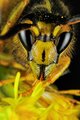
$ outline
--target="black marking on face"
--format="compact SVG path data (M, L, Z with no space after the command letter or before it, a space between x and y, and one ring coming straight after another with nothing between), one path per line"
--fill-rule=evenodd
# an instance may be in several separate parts
M44 42L50 41L54 41L55 37L51 34L49 35L44 34L46 35L39 35L36 39L40 40Z
M45 49L42 54L42 62L46 61L45 60Z

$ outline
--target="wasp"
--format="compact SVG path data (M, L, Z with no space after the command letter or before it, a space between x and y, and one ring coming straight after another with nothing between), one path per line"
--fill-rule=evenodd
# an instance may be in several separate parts
M68 7L64 4L65 3L61 0L45 0L35 1L35 3L29 0L22 0L16 7L12 12L12 13L2 31L0 36L0 40L7 41L8 41L8 45L12 47L11 48L10 50L14 56L18 61L19 63L21 60L21 64L25 66L28 64L33 74L36 79L44 81L48 84L54 83L66 70L69 66L71 62L71 54L75 44L75 29L74 25L78 24L80 21L80 17L79 15L71 17L70 14ZM10 45L9 43L10 41Z

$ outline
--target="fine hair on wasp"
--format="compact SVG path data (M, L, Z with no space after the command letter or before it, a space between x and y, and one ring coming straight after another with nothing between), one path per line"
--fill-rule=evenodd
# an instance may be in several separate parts
M71 17L68 7L66 6L62 0L40 0L35 1L35 2L31 0L29 4L22 8L21 13L15 21L16 21L14 25L9 28L6 32L2 32L1 36L0 37L1 40L7 40L8 38L12 38L10 44L12 43L14 46L14 48L10 51L15 51L15 46L18 46L17 43L22 46L20 47L25 50L24 54L26 54L25 57L24 62L26 58L27 60L27 62L30 66L36 78L44 80L48 78L53 71L54 73L54 64L58 75L56 79L63 74L63 73L69 65L71 61L72 53L74 48L75 42L75 29L73 25L75 25L80 22L80 16L77 16ZM61 65L62 68L59 68L63 71L62 72L58 70L58 67ZM16 56L20 58L20 53ZM20 12L17 10L18 11L14 10L17 15L17 11ZM19 52L22 50L18 48ZM22 5L22 4L23 3L19 4ZM62 65L61 63L62 61Z

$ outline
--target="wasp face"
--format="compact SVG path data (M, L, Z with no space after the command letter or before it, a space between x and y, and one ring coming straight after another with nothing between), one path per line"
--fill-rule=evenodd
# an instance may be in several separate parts
M19 37L22 43L28 51L28 60L31 67L35 75L40 79L41 76L43 76L43 79L47 79L45 78L49 75L53 68L56 63L57 65L59 55L61 51L63 51L66 46L67 46L71 39L71 33L67 32L67 30L64 31L66 32L61 31L61 26L59 25L57 25L60 19L60 22L63 22L65 18L61 18L60 16L55 16L51 13L43 11L43 12L39 10L40 11L35 11L35 13L30 14L26 17L29 17L30 21L32 19L33 24L34 25L30 27L28 31L24 30L19 33ZM31 16L33 16L33 18L30 19ZM63 36L62 37L62 38L59 37ZM66 41L66 42L63 41L67 40ZM26 21L27 23L27 20ZM60 40L61 39L63 40Z
M33 45L31 50L32 58L37 64L42 65L48 65L54 62L56 63L57 59L57 52L56 47L54 43L54 39L51 32L52 27L51 24L47 24L43 22L38 22L37 24L37 28L39 31L39 35L36 37L36 41Z
M51 25L46 24L42 22L38 22L37 25L39 30L39 34L36 38L36 40L32 47L32 48L29 55L30 55L29 58L30 60L36 64L36 68L32 68L35 69L37 69L37 66L39 71L37 74L38 74L38 79L42 74L43 76L43 78L44 80L47 74L45 70L47 69L50 64L53 64L57 62L57 58L58 56L56 47L53 40L52 41L53 37L51 34ZM48 70L49 72L51 71L49 70Z
M41 76L42 75L43 75L43 79L45 79L48 74L50 73L52 68L49 66L53 65L52 66L57 63L58 57L57 49L55 43L54 45L55 39L52 32L54 28L54 24L47 23L40 21L39 20L36 24L36 26L32 26L30 29L30 31L25 31L25 30L20 32L19 35L19 37L22 42L23 43L25 44L25 48L28 49L28 59L31 67L33 71L33 73L34 71L36 75L37 73L37 77L40 78ZM48 68L48 72L47 74L47 70ZM29 35L29 39L28 37Z

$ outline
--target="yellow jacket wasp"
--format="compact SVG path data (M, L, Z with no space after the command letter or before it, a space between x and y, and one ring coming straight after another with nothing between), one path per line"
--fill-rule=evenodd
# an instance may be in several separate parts
M26 64L28 63L33 72L35 78L38 79L42 80L46 80L45 82L49 84L54 83L55 80L60 77L63 73L68 67L71 61L71 52L74 46L75 42L75 36L74 29L73 25L74 25L80 22L80 16L69 17L71 16L67 7L62 1L56 0L50 1L48 0L40 1L40 4L38 4L39 1L36 2L36 4L31 5L29 0L22 0L19 4L15 9L13 14L10 17L2 31L1 35L0 36L0 40L6 40L10 39L11 43L16 49L20 50L19 53L21 54L25 54L25 60L24 58L20 58L24 60L24 63L22 64ZM13 53L15 57L17 53L15 49L13 48L11 49L12 53ZM21 45L21 50L17 48L17 44ZM18 61L20 60L19 58Z
M49 86L49 85L54 83L60 76L62 76L71 63L72 53L73 52L76 40L75 35L75 27L80 21L80 17L79 15L71 17L68 7L66 6L62 0L17 0L21 2L14 8L14 9L11 13L8 20L5 25L5 26L2 27L2 31L0 35L0 42L6 43L4 45L4 52L8 53L10 52L15 59L26 68L24 72L22 69L13 70L16 71L20 70L21 74L21 78L19 73L18 72L14 81L14 76L11 76L5 80L0 80L0 88L2 85L4 94L6 93L7 98L3 98L0 93L1 100L0 101L1 106L0 107L0 119L7 118L14 119L14 120L18 118L18 119L22 120L23 118L27 120L29 117L31 120L35 119L38 120L54 120L58 119L65 120L77 120L80 113L80 102L66 95L73 95L80 96L80 90L56 90L54 86ZM1 58L0 60L0 72L4 72L2 71L1 70ZM13 67L11 63L10 65L7 66ZM6 106L5 103L1 104L1 102L6 102ZM1 74L0 73L0 79L3 79L1 78ZM9 84L10 83L11 83L14 82L14 84ZM12 59L10 59L10 63ZM11 87L7 86L11 85ZM5 118L4 114L6 114Z

